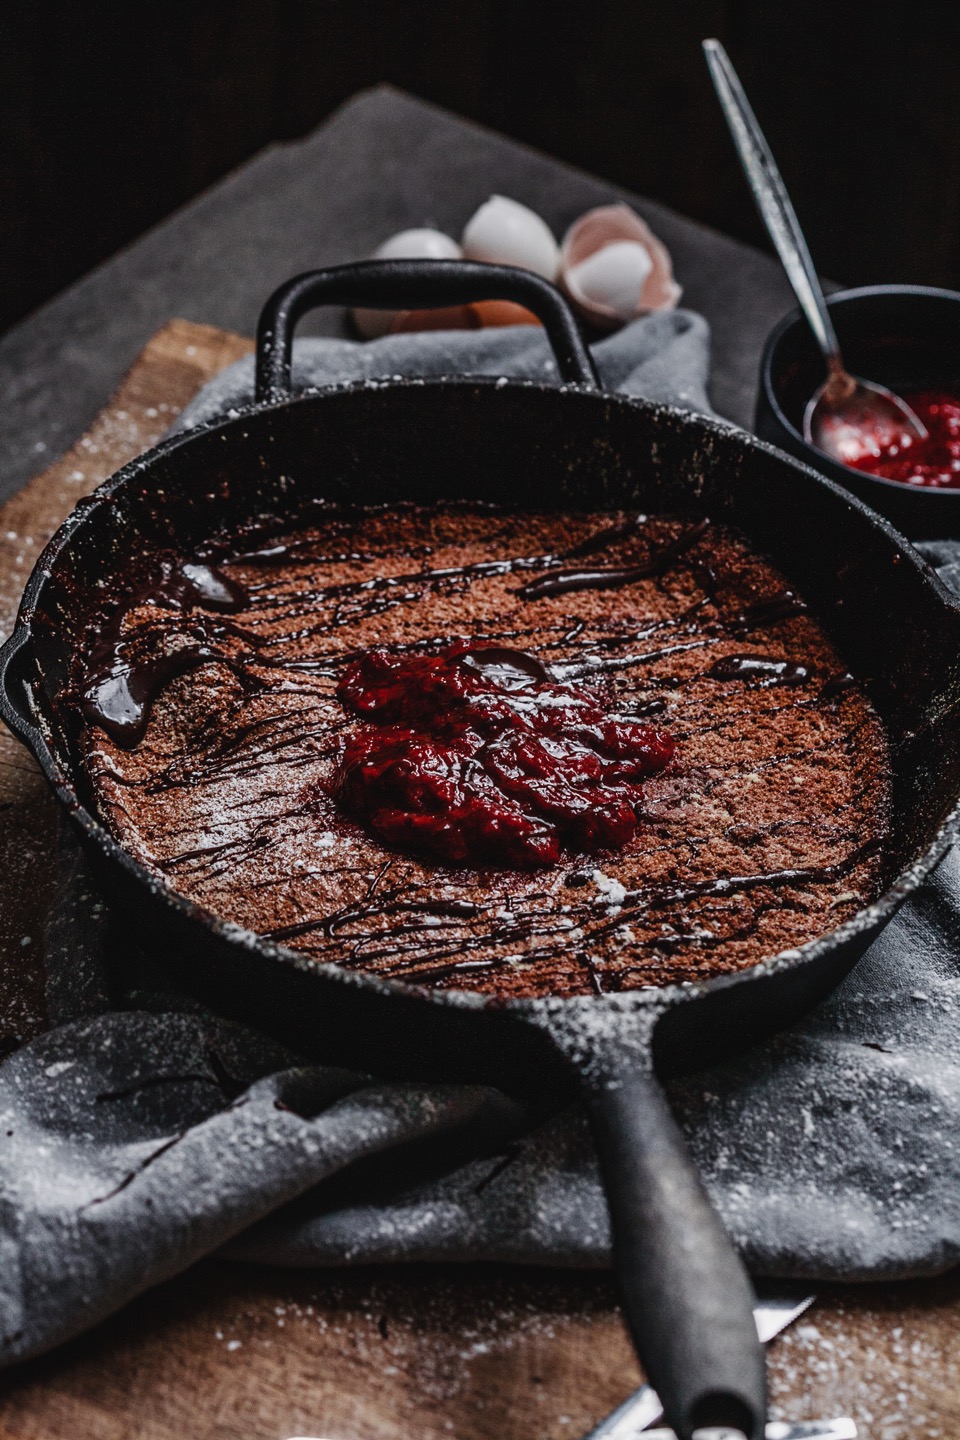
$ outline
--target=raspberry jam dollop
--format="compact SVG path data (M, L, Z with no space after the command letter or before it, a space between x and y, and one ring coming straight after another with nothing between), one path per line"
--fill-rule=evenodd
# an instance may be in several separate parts
M925 440L914 439L904 446L875 444L866 447L863 453L847 459L845 463L861 471L917 487L942 488L960 488L960 394L939 390L919 391L901 396L921 421L929 433Z
M364 722L347 741L335 779L335 793L343 808L392 846L430 856L446 864L527 869L556 863L564 850L589 853L623 848L635 835L641 815L642 780L667 768L675 753L670 734L608 710L598 694L556 680L532 654L496 647L457 648L438 656L397 656L384 651L370 651L347 666L336 692L343 705Z

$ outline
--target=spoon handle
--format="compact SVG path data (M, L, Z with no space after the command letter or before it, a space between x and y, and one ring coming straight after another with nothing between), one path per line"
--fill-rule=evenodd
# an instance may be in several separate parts
M823 293L806 242L776 163L723 45L716 38L703 41L703 48L713 84L729 127L740 160L760 213L800 304L830 369L842 368L839 346Z

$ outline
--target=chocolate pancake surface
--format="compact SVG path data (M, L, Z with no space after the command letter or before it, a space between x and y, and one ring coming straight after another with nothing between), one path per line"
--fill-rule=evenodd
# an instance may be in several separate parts
M600 993L707 977L753 964L834 928L880 890L890 791L887 743L881 723L820 628L777 571L732 530L694 518L601 513L538 514L469 505L319 510L309 527L268 542L242 541L224 555L174 559L104 634L92 636L90 663L75 685L84 698L83 755L96 807L113 834L173 888L236 924L327 962L418 984L517 995ZM373 651L395 657L441 657L460 646L525 657L523 665L569 694L589 696L607 716L667 732L676 754L631 790L635 826L619 847L577 851L574 829L533 864L458 863L386 842L344 801L339 768L364 721L337 693L347 673Z

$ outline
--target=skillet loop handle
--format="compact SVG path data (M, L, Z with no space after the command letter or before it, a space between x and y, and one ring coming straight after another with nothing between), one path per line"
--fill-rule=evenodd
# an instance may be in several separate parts
M322 305L395 309L429 309L460 305L482 300L504 299L516 302L533 312L543 323L562 381L589 389L601 388L595 366L569 305L555 286L529 271L513 267L456 261L399 260L364 262L308 272L290 280L276 290L263 307L258 325L256 361L256 402L278 402L290 397L292 341L296 325L307 311Z
M626 1051L599 1075L584 1073L587 1102L611 1217L614 1259L626 1319L644 1367L663 1404L666 1420L683 1440L705 1429L726 1427L753 1440L762 1440L766 1415L765 1364L752 1312L754 1297L749 1278L710 1202L651 1067Z
M26 626L19 622L13 633L0 648L0 716L15 737L37 756L45 744L35 719L35 711L25 681L24 669L30 658L30 635Z

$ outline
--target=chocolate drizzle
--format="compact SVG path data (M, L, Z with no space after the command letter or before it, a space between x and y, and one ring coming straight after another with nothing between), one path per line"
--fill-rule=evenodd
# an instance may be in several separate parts
M732 631L749 631L760 628L764 628L807 613L806 603L795 592L788 588L784 588L775 592L752 601L741 610L727 617L725 624Z
M640 564L627 567L590 570L559 570L526 583L517 592L520 597L529 601L586 590L617 590L646 578L663 574L705 535L708 522L701 519ZM570 554L584 555L605 547L636 527L613 526L599 532L585 541Z
M122 614L97 637L81 693L80 707L85 720L104 729L119 746L132 747L142 740L156 695L175 679L203 665L224 659L223 651L209 639L202 626L195 625L160 653L142 651L124 634ZM249 603L246 589L223 571L201 560L175 565L165 561L157 578L137 599L179 613L197 607L223 614L239 612Z
M521 690L549 683L553 678L547 668L535 657L527 653L504 647L478 647L461 651L458 662L467 669L475 671L505 691Z
M87 721L104 729L117 744L127 748L138 744L143 739L153 702L158 693L174 679L218 657L206 646L185 644L169 654L136 659L128 654L122 642L113 647L105 661L103 670L92 674L81 700L81 710Z
M242 610L250 601L245 589L223 571L211 565L200 562L184 562L173 574L179 583L169 585L164 593L179 603L193 603L221 613L232 613Z
M723 681L739 680L758 683L764 687L802 685L810 678L810 671L801 664L787 660L778 660L760 655L734 654L722 657L713 663L707 673L710 678Z
M829 677L821 688L819 695L820 700L825 701L836 700L848 692L856 689L858 681L848 672L840 672Z
M397 512L327 509L302 532L276 538L244 537L233 557L170 562L92 637L88 665L71 692L83 718L86 765L101 814L135 852L197 902L311 956L415 983L515 994L595 994L715 974L805 940L848 917L878 888L886 810L886 747L878 721L793 590L729 530L684 518L525 516L463 505ZM653 715L677 738L680 769L644 781L636 840L619 853L581 854L534 872L456 870L385 848L339 811L331 792L338 764L358 723L335 699L347 667L375 648L398 657L439 656L459 642L463 667L486 676L520 705L545 684L585 684L602 695L605 711L628 724Z

